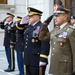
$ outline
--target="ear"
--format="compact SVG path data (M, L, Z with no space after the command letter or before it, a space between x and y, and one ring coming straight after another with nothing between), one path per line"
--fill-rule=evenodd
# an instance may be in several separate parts
M67 15L69 14L64 14L64 20L67 20L69 16Z

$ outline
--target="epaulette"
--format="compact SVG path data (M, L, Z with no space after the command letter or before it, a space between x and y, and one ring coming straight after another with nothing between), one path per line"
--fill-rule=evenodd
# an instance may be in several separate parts
M75 26L74 25L70 25L68 26L72 29L75 29Z

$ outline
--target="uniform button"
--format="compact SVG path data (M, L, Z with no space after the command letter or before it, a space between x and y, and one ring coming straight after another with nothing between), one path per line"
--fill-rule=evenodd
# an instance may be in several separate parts
M28 35L27 36L28 38Z
M39 56L39 53L38 54Z
M56 42L53 43L56 44Z
M27 48L27 46L24 47Z
M35 41L38 42L38 40Z
M65 61L66 63L66 60Z
M27 45L27 42L26 43Z
M56 38L56 37L55 36L55 38Z
M54 55L53 53L52 55Z
M53 50L55 49L54 47Z

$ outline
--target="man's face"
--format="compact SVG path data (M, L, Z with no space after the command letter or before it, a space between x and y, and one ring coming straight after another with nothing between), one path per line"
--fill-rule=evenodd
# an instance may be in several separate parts
M75 24L75 19L71 19L71 24Z
M39 18L39 16L37 15L31 15L33 16L29 16L29 24L33 24L37 22Z
M13 17L10 17L6 18L7 23L8 22L11 22L13 19Z
M59 15L54 15L54 19L55 25L61 26L60 25L64 23L65 23L65 21L67 18L67 14L57 14Z

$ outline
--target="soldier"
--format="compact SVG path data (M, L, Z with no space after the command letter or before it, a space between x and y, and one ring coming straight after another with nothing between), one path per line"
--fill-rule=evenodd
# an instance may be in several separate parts
M51 32L47 33L46 32L47 27L49 23L51 20L51 16L46 20L44 22L42 28L40 32L39 39L42 40L50 40L51 42L51 49L52 49L51 53L50 68L50 73L54 75L75 75L75 46L74 48L75 44L75 29L68 23L69 11L70 13L69 9L67 9L64 7L57 5L55 6L54 7L54 8L57 7L54 11L54 21L56 26Z
M14 56L14 50L12 49L10 49L10 42L12 38L11 35L12 34L14 33L12 29L11 28L13 25L13 21L14 15L10 13L7 13L7 16L4 21L0 23L1 25L1 29L4 29L5 30L4 43L6 55L8 63L8 68L3 71L8 72L14 71L15 67ZM15 43L13 42L12 42L13 44Z
M29 24L25 30L24 33L24 67L25 75L45 75L45 71L47 63L48 63L47 61L49 50L49 46L50 48L49 43L49 41L40 41L38 38L39 32L42 24L40 20L41 18L42 12L39 10L29 7L28 8L28 13L29 19L28 17Z
M41 19L42 11L38 10L34 8L28 7L28 12L29 20L29 24L27 28L24 33L24 39L25 43L24 47L25 45L24 52L24 64L26 68L26 75L45 75L45 71L47 63L47 61L49 50L49 41L45 41L44 43L44 41L40 41L38 38L39 32L42 24L40 20ZM40 71L41 69L41 73Z
M17 55L17 61L19 72L19 74L17 75L24 75L24 67L23 60L24 46L24 37L23 32L24 34L24 29L22 30L18 30L17 25L18 24L19 25L22 18L23 17L17 16L17 19L14 24L14 28L16 32L13 37L15 39L11 40L14 42L15 40L15 48ZM11 45L12 46L13 46L12 42Z
M75 27L75 16L71 16L71 20L70 20L72 25L74 25Z

